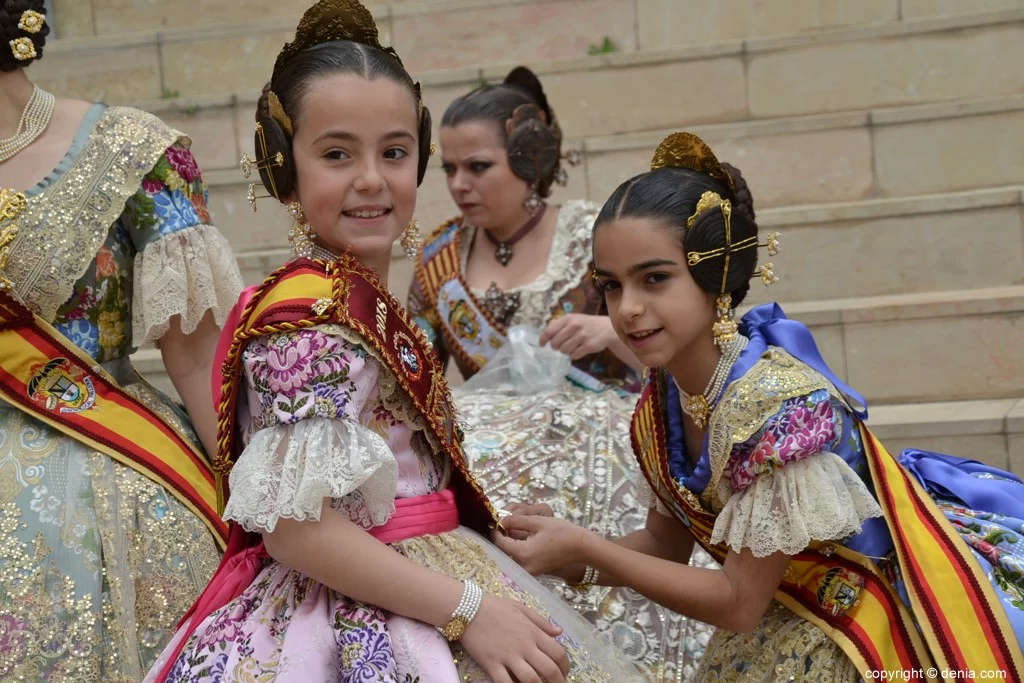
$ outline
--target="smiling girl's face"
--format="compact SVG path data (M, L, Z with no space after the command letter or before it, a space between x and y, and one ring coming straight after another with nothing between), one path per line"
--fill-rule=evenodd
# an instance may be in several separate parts
M387 79L370 80L350 73L321 77L312 83L302 98L293 145L296 174L296 192L293 198L301 203L303 211L319 242L337 252L347 251L386 278L393 244L412 220L416 202L418 151L418 115L416 102L406 87Z
M680 230L660 220L648 218L616 218L600 224L595 231L593 241L595 273L599 289L604 293L610 319L616 333L644 365L650 367L671 367L686 356L701 336L709 337L714 318L713 297L698 286L690 274L683 248L678 237Z

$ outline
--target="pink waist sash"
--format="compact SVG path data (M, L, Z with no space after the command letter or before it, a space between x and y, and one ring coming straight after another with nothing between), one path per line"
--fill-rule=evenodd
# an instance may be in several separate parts
M378 540L388 544L425 535L442 533L456 529L459 524L458 513L453 492L450 488L436 493L409 498L400 498L395 501L395 514L383 525L371 528L368 532Z
M189 620L188 632L181 637L175 650L162 668L160 681L168 674L192 633L206 617L241 595L255 579L263 567L263 560L269 557L262 540L252 545L245 545L260 536L246 533L236 524L232 523L227 551L214 575L201 596L181 621ZM385 524L367 531L377 540L389 544L421 536L452 531L458 527L459 519L453 490L446 489L436 493L409 498L395 499L395 512Z

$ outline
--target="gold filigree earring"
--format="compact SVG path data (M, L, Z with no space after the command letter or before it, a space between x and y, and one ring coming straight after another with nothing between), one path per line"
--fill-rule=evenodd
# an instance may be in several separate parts
M401 235L400 242L405 251L407 258L415 263L420 246L420 228L417 220L412 219L407 227Z
M738 331L738 326L734 319L734 311L730 294L723 294L716 298L716 308L718 319L713 326L714 343L721 348L723 348L736 339Z
M293 224L289 230L288 239L295 258L311 258L313 253L313 231L304 215L301 204L296 200L287 205L287 210L294 220Z

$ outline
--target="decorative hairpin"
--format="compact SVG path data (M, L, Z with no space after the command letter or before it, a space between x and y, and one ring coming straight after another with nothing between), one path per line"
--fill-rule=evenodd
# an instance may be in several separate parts
M13 56L20 61L29 61L38 56L33 42L30 38L24 37L20 37L9 41L12 51Z
M249 179L253 169L268 169L267 176L270 182L270 195L257 195L255 182L249 184L247 200L255 213L257 209L256 203L258 199L267 198L279 199L273 172L269 169L283 166L285 159L283 153L279 151L271 157L269 153L264 130L261 124L257 122L255 126L255 131L259 144L261 157L253 158L246 153L242 155L240 165L244 177Z
M18 24L18 28L27 33L34 34L40 32L44 26L45 22L45 15L33 10L25 10L21 16Z

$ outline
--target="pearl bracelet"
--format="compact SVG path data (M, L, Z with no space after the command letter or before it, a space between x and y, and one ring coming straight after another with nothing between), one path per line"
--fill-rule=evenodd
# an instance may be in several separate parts
M582 579L579 582L570 584L570 588L577 591L584 591L588 590L598 582L599 574L600 571L590 566L586 566Z
M456 641L460 639L468 626L476 616L482 604L484 594L481 588L473 581L465 580L463 593L459 603L445 626L438 629L449 641Z

